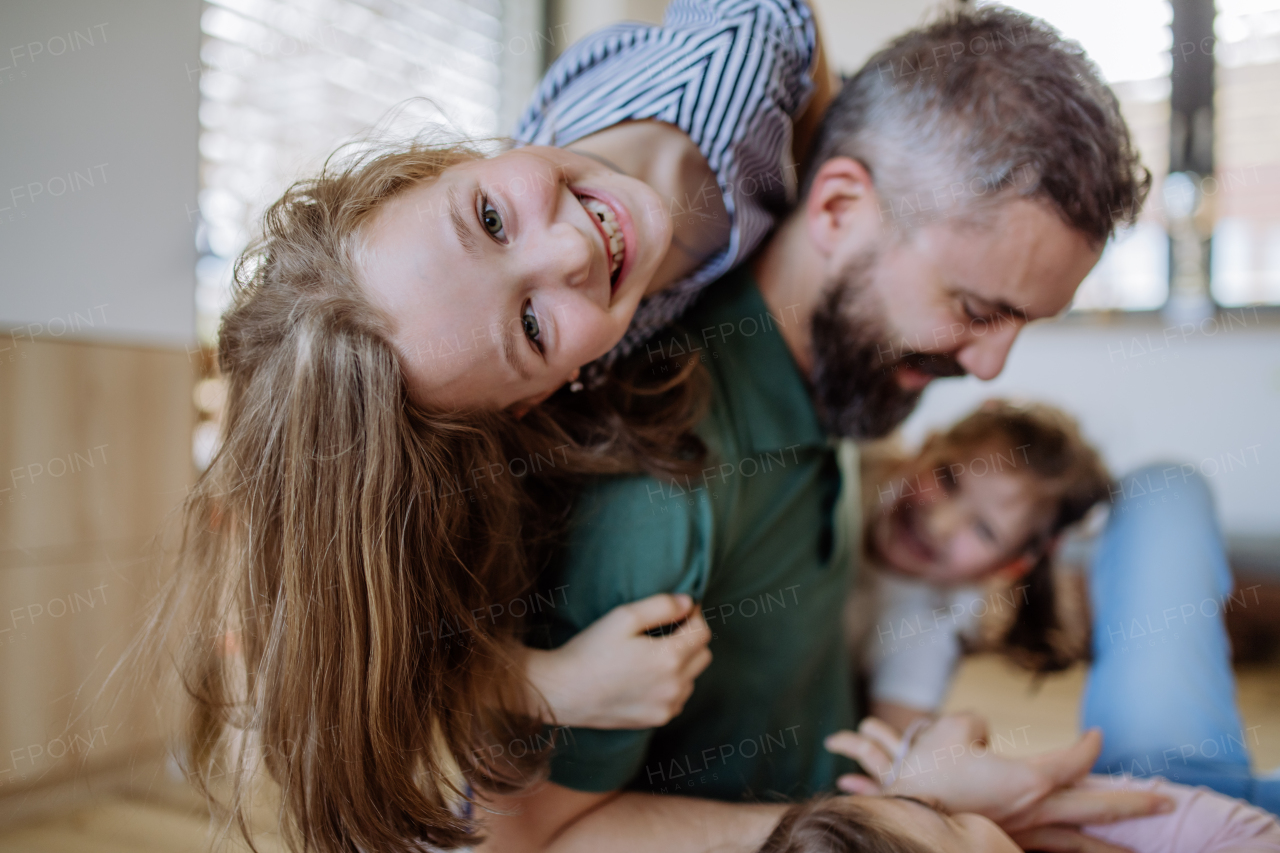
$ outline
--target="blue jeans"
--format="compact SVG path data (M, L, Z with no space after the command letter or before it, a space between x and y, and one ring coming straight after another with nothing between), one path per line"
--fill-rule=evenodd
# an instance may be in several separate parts
M1206 786L1280 814L1280 779L1259 779L1250 770L1249 746L1257 743L1258 727L1244 729L1235 701L1235 683L1222 613L1229 608L1250 606L1249 590L1235 590L1207 484L1190 466L1150 465L1124 477L1092 563L1090 589L1093 617L1093 662L1082 702L1082 725L1102 728L1105 745L1093 772L1104 774L1158 775L1183 784Z

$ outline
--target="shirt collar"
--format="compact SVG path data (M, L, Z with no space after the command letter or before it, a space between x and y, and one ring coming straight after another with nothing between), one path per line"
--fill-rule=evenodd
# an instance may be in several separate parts
M744 265L711 285L703 301L682 322L693 342L713 352L714 357L705 359L717 377L736 417L745 419L741 427L755 453L799 446L827 446L828 440L819 422L808 385L779 331L780 326L801 321L794 311L771 314L748 265Z

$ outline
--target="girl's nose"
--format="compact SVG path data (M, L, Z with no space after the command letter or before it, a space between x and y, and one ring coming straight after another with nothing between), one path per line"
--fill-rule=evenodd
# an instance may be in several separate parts
M592 251L588 241L591 235L584 235L573 223L566 221L556 221L548 229L545 246L540 254L541 275L545 277L545 284L554 287L564 286L574 288L580 287L589 281L592 263Z
M957 503L948 496L943 496L938 499L929 510L929 516L925 527L931 537L936 541L943 541L962 525L961 513Z

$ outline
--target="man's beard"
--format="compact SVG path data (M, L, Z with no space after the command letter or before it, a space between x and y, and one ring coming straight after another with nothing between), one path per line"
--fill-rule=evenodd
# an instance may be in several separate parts
M869 251L854 258L837 277L828 282L811 322L814 367L812 378L819 416L826 431L845 437L868 439L883 437L904 421L914 409L923 391L902 389L896 378L897 369L904 366L934 376L965 376L965 371L950 354L925 353L894 346L883 311L871 294L871 277L878 261L878 252Z

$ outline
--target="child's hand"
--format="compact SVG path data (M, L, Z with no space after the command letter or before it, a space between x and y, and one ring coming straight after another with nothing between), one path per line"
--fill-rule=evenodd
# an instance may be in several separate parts
M662 726L679 713L693 689L694 679L710 664L712 655L707 646L712 635L700 610L688 595L661 594L614 608L560 648L552 651L530 650L527 666L528 677L545 701L546 711L541 715L547 723L602 729L636 729ZM646 631L684 621L669 637L651 637Z
M986 722L972 714L950 714L923 728L904 753L899 733L875 718L864 719L858 733L840 731L827 739L828 749L858 760L887 793L936 799L952 811L979 813L1001 823L1033 806L1053 791L1086 775L1102 745L1097 732L1086 734L1074 747L1024 759L1002 758L988 744ZM847 783L843 779L838 782L843 790Z
M922 731L904 753L900 735L893 728L874 718L864 720L857 733L845 731L832 734L825 743L828 750L858 760L877 780L849 775L837 781L842 791L869 794L881 792L936 800L950 812L974 812L989 817L1017 839L1039 839L1037 849L1058 850L1049 844L1051 827L1063 830L1054 845L1077 842L1080 836L1068 827L1083 823L1102 823L1161 813L1172 806L1171 800L1145 792L1075 791L1070 786L1086 775L1102 746L1098 731L1087 732L1074 746L1021 759L999 757L989 744L986 722L970 714L946 715Z

